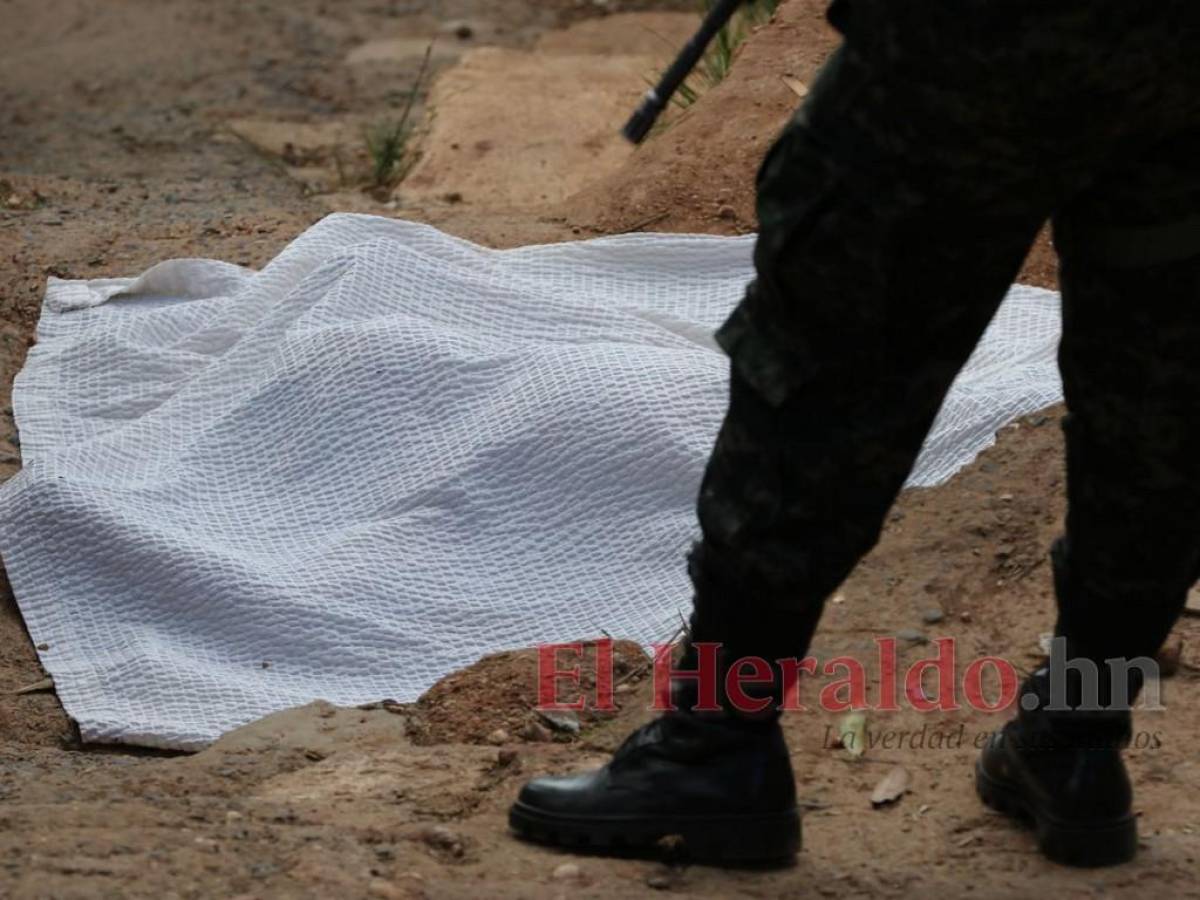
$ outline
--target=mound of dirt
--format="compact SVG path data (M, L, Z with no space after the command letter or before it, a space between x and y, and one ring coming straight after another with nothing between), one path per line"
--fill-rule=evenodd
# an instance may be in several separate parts
M543 743L554 739L569 740L575 735L598 724L626 721L637 718L650 704L650 660L637 643L616 640L611 647L615 710L604 712L595 709L591 699L596 696L597 644L591 641L581 641L583 651L578 657L565 649L559 652L555 667L566 670L577 668L581 676L575 683L568 677L555 682L556 703L571 704L582 698L587 705L581 711L539 715L534 709L540 704L539 653L535 648L491 654L473 665L444 677L419 699L412 711L410 734L417 744L455 743L502 744L512 740Z
M674 49L696 28L698 17L685 13L623 13L584 21L564 30L546 33L532 49L484 47L467 52L459 64L438 77L428 100L433 119L422 145L422 157L398 191L400 203L417 208L444 203L463 204L472 212L545 211L609 173L619 170L634 152L619 134L617 123L631 110L655 73L665 67Z
M562 207L566 221L586 234L610 234L644 230L738 235L756 231L754 178L763 156L800 103L807 86L841 39L826 21L827 0L787 0L769 24L759 28L739 50L730 75L652 137L620 168L570 198ZM1056 260L1048 232L1040 237L1022 274L1023 282L1051 288L1056 287Z
M653 221L652 229L670 232L734 233L755 231L753 176L767 149L801 100L787 81L807 85L839 41L826 21L824 0L792 0L780 7L773 21L757 30L737 52L730 76L707 92L682 114L672 113L661 128L640 147L627 165L571 199L564 207L572 224L607 233L634 230L639 223Z

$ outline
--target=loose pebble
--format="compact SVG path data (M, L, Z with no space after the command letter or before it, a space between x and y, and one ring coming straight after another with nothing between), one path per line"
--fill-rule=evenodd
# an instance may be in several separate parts
M537 722L530 722L521 728L518 734L524 741L539 743L553 741L553 735L549 729Z
M555 881L579 881L582 877L582 872L579 866L573 863L564 863L556 867L552 876Z

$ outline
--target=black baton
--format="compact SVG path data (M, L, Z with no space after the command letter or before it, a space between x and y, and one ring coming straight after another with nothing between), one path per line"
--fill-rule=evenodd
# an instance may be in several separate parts
M632 143L639 144L646 136L672 97L701 59L712 40L732 18L744 0L718 0L708 12L699 30L691 39L675 61L662 77L658 85L647 92L642 103L623 129L622 134Z

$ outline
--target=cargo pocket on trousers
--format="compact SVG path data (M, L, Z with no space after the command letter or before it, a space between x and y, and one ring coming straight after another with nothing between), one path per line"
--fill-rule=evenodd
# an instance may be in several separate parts
M732 366L740 377L748 384L771 406L779 407L796 391L811 380L818 368L813 357L803 346L784 347L777 337L758 328L742 303L715 334L716 341L730 358Z

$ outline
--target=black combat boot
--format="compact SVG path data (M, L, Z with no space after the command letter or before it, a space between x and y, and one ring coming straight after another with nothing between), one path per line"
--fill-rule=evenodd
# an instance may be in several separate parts
M777 711L754 721L729 712L696 712L694 684L690 680L672 684L672 699L677 708L632 733L603 768L580 774L536 778L525 785L510 811L509 824L520 837L573 849L606 853L680 853L695 862L739 864L788 861L799 851L801 838L793 774Z
M1132 860L1138 845L1136 821L1132 811L1132 788L1120 754L1130 735L1130 714L1127 709L1098 712L1054 712L1045 710L1050 698L1049 669L1041 669L1028 679L1021 692L1038 697L1038 709L1021 708L1018 717L993 736L976 765L976 790L987 807L1032 822L1040 851L1051 860L1068 865L1086 867L1114 865Z

